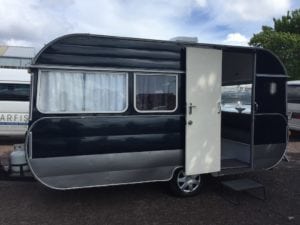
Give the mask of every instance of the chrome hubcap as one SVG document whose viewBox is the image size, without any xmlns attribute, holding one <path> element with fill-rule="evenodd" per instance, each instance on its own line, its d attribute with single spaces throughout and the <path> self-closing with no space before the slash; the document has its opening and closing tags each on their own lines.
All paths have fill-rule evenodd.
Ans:
<svg viewBox="0 0 300 225">
<path fill-rule="evenodd" d="M 201 178 L 200 175 L 196 175 L 186 176 L 184 172 L 182 170 L 178 173 L 177 180 L 177 184 L 178 186 L 183 192 L 188 193 L 192 192 L 198 188 L 201 182 Z"/>
</svg>

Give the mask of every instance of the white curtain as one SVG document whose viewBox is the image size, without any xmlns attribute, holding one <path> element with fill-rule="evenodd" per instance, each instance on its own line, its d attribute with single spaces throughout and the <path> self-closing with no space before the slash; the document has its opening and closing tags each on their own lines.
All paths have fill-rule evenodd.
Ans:
<svg viewBox="0 0 300 225">
<path fill-rule="evenodd" d="M 126 86 L 127 86 L 126 82 L 126 78 L 125 74 L 89 74 L 87 73 L 85 77 L 85 90 L 84 94 L 85 100 L 85 111 L 102 111 L 106 112 L 115 111 L 121 111 L 125 109 L 126 105 L 126 97 L 127 93 Z"/>
<path fill-rule="evenodd" d="M 59 112 L 69 112 L 73 113 L 80 112 L 116 112 L 124 110 L 126 106 L 127 94 L 127 75 L 123 73 L 111 73 L 107 72 L 91 73 L 69 72 L 59 71 L 44 71 L 40 74 L 39 81 L 40 82 L 38 92 L 39 93 L 38 100 L 38 108 L 43 112 L 48 112 L 52 113 Z"/>
<path fill-rule="evenodd" d="M 137 109 L 142 110 L 174 110 L 176 106 L 176 76 L 156 75 L 136 75 L 136 105 Z"/>
</svg>

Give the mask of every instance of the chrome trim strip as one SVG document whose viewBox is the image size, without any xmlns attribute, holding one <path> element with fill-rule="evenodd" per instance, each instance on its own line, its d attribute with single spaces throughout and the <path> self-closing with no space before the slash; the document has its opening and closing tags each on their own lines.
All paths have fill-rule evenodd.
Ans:
<svg viewBox="0 0 300 225">
<path fill-rule="evenodd" d="M 233 140 L 231 139 L 223 138 L 220 140 L 224 140 L 230 142 L 237 143 L 243 145 L 249 146 L 250 144 L 238 141 Z"/>
<path fill-rule="evenodd" d="M 122 183 L 108 184 L 104 185 L 84 186 L 79 187 L 63 188 L 58 188 L 50 186 L 44 182 L 38 177 L 36 175 L 32 169 L 29 162 L 29 165 L 28 163 L 31 172 L 36 180 L 40 182 L 42 184 L 51 189 L 58 190 L 68 190 L 83 189 L 88 188 L 103 187 L 116 186 L 134 184 L 152 183 L 155 182 L 165 182 L 169 181 L 173 178 L 174 174 L 177 169 L 182 168 L 182 166 L 173 167 L 175 168 L 173 170 L 170 177 L 166 179 L 158 180 L 153 180 L 137 182 L 133 182 L 125 183 L 127 182 Z"/>
<path fill-rule="evenodd" d="M 74 155 L 55 157 L 41 157 L 43 158 L 36 157 L 31 160 L 33 167 L 37 169 L 37 174 L 41 177 L 56 177 L 82 174 L 93 173 L 99 173 L 111 171 L 130 171 L 135 170 L 168 167 L 182 165 L 183 161 L 183 149 L 173 149 L 169 150 L 143 151 L 130 152 L 112 153 L 100 154 Z"/>
<path fill-rule="evenodd" d="M 33 98 L 34 100 L 33 96 L 34 90 L 33 92 L 34 88 L 34 75 L 35 74 L 31 73 L 30 86 L 30 95 L 29 110 L 29 118 L 30 122 L 32 120 L 33 106 Z"/>
<path fill-rule="evenodd" d="M 272 77 L 277 78 L 288 78 L 288 76 L 287 75 L 283 75 L 279 74 L 281 75 L 266 74 L 256 74 L 257 77 L 264 77 L 268 78 Z"/>
<path fill-rule="evenodd" d="M 31 159 L 32 159 L 32 132 L 30 132 L 29 135 L 29 151 L 28 158 Z"/>
<path fill-rule="evenodd" d="M 254 115 L 257 116 L 279 116 L 282 117 L 288 124 L 288 122 L 287 118 L 282 114 L 280 113 L 258 113 Z"/>
<path fill-rule="evenodd" d="M 94 71 L 103 71 L 122 72 L 137 72 L 156 73 L 160 72 L 165 73 L 185 73 L 185 71 L 179 70 L 152 70 L 142 69 L 124 68 L 120 68 L 106 67 L 108 68 L 102 67 L 95 67 L 71 66 L 51 65 L 47 65 L 39 64 L 37 65 L 31 65 L 30 68 L 45 69 L 54 69 L 73 70 Z"/>
<path fill-rule="evenodd" d="M 100 115 L 96 116 L 92 115 L 82 116 L 50 116 L 42 117 L 33 122 L 30 127 L 29 126 L 26 133 L 29 134 L 35 125 L 37 123 L 42 120 L 47 119 L 52 119 L 69 118 L 79 118 L 83 119 L 89 117 L 94 117 L 92 118 L 99 117 L 101 118 L 106 117 L 123 117 L 121 118 L 128 117 L 142 117 L 147 115 L 145 114 L 141 114 L 143 115 L 129 115 L 131 116 L 123 115 L 113 115 L 115 116 L 109 115 Z M 151 116 L 155 117 L 157 116 L 162 117 L 160 116 L 169 117 L 173 117 L 184 116 L 184 114 L 171 114 L 165 115 L 161 114 L 163 115 L 148 115 Z M 25 143 L 28 138 L 26 138 L 30 135 L 28 135 L 25 137 Z"/>
<path fill-rule="evenodd" d="M 282 145 L 284 146 L 284 150 L 281 156 L 276 163 L 275 163 L 271 166 L 270 167 L 261 169 L 261 168 L 255 170 L 269 170 L 277 166 L 283 159 L 287 150 L 287 143 L 279 143 L 275 144 L 270 144 L 275 146 L 278 145 Z M 255 147 L 267 146 L 269 144 L 263 144 L 261 145 L 255 145 Z"/>
<path fill-rule="evenodd" d="M 29 127 L 27 131 L 29 132 L 37 122 L 38 122 L 45 119 L 59 119 L 64 118 L 62 119 L 71 118 L 80 118 L 82 119 L 90 117 L 96 118 L 95 117 L 99 118 L 114 117 L 118 117 L 122 118 L 129 117 L 139 117 L 150 116 L 157 117 L 155 116 L 164 117 L 173 117 L 184 116 L 184 114 L 164 114 L 158 115 L 156 114 L 152 115 L 142 114 L 140 115 L 96 115 L 98 116 L 91 115 L 87 115 L 81 116 L 83 115 L 65 116 L 48 116 L 42 117 L 33 122 L 31 126 Z"/>
<path fill-rule="evenodd" d="M 256 105 L 256 100 L 255 102 L 256 96 L 256 91 L 255 93 L 256 87 L 256 74 L 257 58 L 257 54 L 256 52 L 254 53 L 253 72 L 252 90 L 251 97 L 251 129 L 250 133 L 251 137 L 250 146 L 250 166 L 253 170 L 254 164 L 254 137 L 255 123 Z"/>
<path fill-rule="evenodd" d="M 182 162 L 183 150 L 178 149 L 174 150 L 163 150 L 151 152 L 117 153 L 98 155 L 70 156 L 57 158 L 43 158 L 29 159 L 28 163 L 33 174 L 36 179 L 46 186 L 53 189 L 62 190 L 83 188 L 90 187 L 96 187 L 116 185 L 162 181 L 167 181 L 171 179 L 175 170 L 180 167 Z M 149 161 L 146 163 L 140 159 L 149 157 Z M 47 170 L 52 167 L 51 171 Z"/>
</svg>

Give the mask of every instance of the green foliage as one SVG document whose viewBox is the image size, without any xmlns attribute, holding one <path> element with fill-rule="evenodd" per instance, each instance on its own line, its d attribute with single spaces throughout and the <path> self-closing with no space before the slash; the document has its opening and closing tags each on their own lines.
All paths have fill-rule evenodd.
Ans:
<svg viewBox="0 0 300 225">
<path fill-rule="evenodd" d="M 292 79 L 300 79 L 300 9 L 293 11 L 288 13 L 280 19 L 273 19 L 274 23 L 274 28 L 266 26 L 262 26 L 262 30 L 259 34 L 254 34 L 249 43 L 250 45 L 258 47 L 263 47 L 272 51 L 280 58 L 286 67 L 291 80 Z"/>
<path fill-rule="evenodd" d="M 282 16 L 282 18 L 280 19 L 273 19 L 274 23 L 274 29 L 276 32 L 280 32 L 293 33 L 300 34 L 300 9 L 290 12 L 288 11 L 286 16 Z"/>
</svg>

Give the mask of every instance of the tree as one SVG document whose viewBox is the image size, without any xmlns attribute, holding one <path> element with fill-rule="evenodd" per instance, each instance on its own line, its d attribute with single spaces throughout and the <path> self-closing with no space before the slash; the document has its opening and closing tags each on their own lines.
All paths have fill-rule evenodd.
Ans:
<svg viewBox="0 0 300 225">
<path fill-rule="evenodd" d="M 262 30 L 259 34 L 254 34 L 250 40 L 249 45 L 259 47 L 263 47 L 272 51 L 280 58 L 286 67 L 291 80 L 300 79 L 300 9 L 292 11 L 293 12 L 288 11 L 286 16 L 282 16 L 280 19 L 273 19 L 274 24 L 274 28 L 267 26 L 262 26 Z"/>
</svg>

